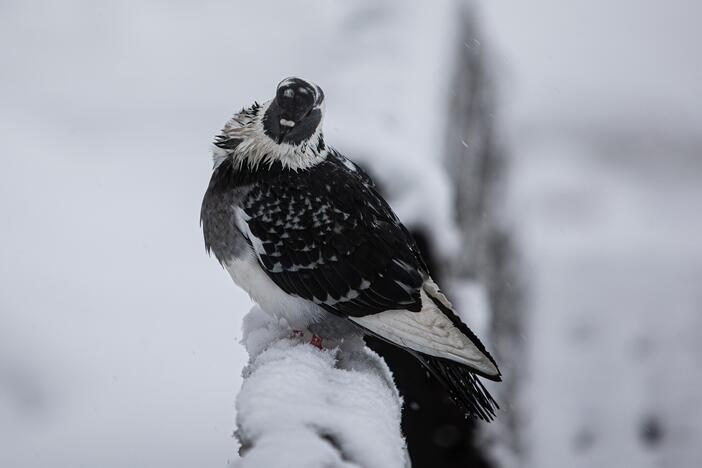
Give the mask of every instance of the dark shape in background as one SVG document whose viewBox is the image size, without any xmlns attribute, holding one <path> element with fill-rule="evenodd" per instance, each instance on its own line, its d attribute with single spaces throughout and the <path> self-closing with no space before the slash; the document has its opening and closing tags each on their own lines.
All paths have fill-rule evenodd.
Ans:
<svg viewBox="0 0 702 468">
<path fill-rule="evenodd" d="M 504 153 L 497 143 L 494 115 L 497 107 L 496 92 L 490 79 L 489 61 L 484 57 L 472 11 L 465 8 L 459 16 L 462 34 L 457 45 L 452 92 L 449 98 L 445 153 L 442 157 L 455 187 L 455 215 L 461 234 L 463 250 L 453 265 L 440 261 L 427 233 L 416 227 L 408 226 L 427 262 L 430 272 L 440 285 L 446 285 L 449 278 L 476 281 L 485 286 L 491 307 L 489 348 L 494 349 L 505 379 L 493 389 L 502 408 L 491 432 L 501 431 L 500 440 L 516 453 L 521 449 L 518 434 L 520 421 L 515 402 L 524 365 L 519 373 L 513 364 L 519 354 L 523 323 L 520 305 L 520 283 L 516 263 L 518 256 L 508 231 L 501 222 L 501 205 L 500 184 L 505 168 Z M 383 356 L 392 370 L 399 390 L 405 401 L 402 423 L 413 467 L 487 467 L 496 466 L 489 453 L 489 441 L 476 421 L 465 419 L 451 401 L 445 390 L 410 356 L 374 338 L 368 338 L 369 346 Z"/>
</svg>

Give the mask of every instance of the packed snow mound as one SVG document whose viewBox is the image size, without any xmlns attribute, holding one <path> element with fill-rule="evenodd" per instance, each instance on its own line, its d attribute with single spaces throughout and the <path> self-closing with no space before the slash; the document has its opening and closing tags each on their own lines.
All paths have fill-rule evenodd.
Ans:
<svg viewBox="0 0 702 468">
<path fill-rule="evenodd" d="M 378 355 L 366 347 L 360 336 L 346 337 L 333 348 L 318 349 L 303 338 L 294 337 L 286 323 L 277 321 L 255 306 L 244 319 L 243 342 L 250 356 L 248 364 L 243 373 L 244 382 L 236 401 L 237 417 L 237 435 L 241 443 L 240 458 L 232 464 L 232 468 L 264 467 L 369 467 L 388 468 L 409 466 L 407 451 L 400 427 L 402 402 L 387 365 Z"/>
</svg>

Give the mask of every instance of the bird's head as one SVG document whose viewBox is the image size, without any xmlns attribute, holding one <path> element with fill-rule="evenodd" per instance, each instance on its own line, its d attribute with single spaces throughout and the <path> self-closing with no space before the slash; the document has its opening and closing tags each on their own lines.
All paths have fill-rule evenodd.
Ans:
<svg viewBox="0 0 702 468">
<path fill-rule="evenodd" d="M 322 124 L 324 109 L 324 93 L 319 86 L 299 78 L 291 77 L 284 80 L 277 85 L 275 98 L 260 105 L 256 103 L 252 106 L 244 109 L 230 120 L 215 141 L 214 157 L 216 166 L 227 157 L 241 164 L 247 163 L 252 166 L 257 166 L 262 163 L 280 162 L 283 166 L 297 170 L 309 167 L 324 159 L 326 151 L 322 135 Z"/>
<path fill-rule="evenodd" d="M 310 139 L 321 125 L 324 107 L 324 94 L 320 87 L 299 78 L 292 77 L 284 80 L 278 85 L 275 98 L 271 101 L 263 116 L 263 129 L 266 135 L 277 143 L 282 144 L 298 145 L 303 142 Z"/>
</svg>

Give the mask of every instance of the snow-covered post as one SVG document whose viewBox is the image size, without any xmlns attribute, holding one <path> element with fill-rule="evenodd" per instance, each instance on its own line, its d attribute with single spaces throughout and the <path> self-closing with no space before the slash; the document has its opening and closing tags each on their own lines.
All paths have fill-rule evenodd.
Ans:
<svg viewBox="0 0 702 468">
<path fill-rule="evenodd" d="M 309 343 L 309 339 L 291 331 L 287 324 L 271 317 L 256 306 L 244 318 L 243 342 L 249 354 L 249 362 L 243 373 L 244 380 L 236 401 L 237 413 L 237 437 L 241 443 L 240 456 L 231 466 L 240 468 L 257 467 L 369 467 L 388 468 L 409 466 L 409 459 L 400 427 L 402 402 L 386 364 L 376 353 L 367 348 L 360 336 L 346 337 L 331 347 L 317 348 Z"/>
</svg>

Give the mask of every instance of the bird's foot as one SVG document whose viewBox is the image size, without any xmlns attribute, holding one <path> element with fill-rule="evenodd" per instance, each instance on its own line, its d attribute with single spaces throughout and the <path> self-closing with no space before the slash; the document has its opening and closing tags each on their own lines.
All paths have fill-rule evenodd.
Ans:
<svg viewBox="0 0 702 468">
<path fill-rule="evenodd" d="M 323 338 L 320 336 L 312 333 L 308 331 L 294 329 L 291 330 L 290 339 L 296 339 L 305 340 L 310 335 L 309 343 L 313 346 L 319 349 L 323 349 Z"/>
<path fill-rule="evenodd" d="M 323 350 L 323 338 L 317 335 L 313 334 L 310 340 L 310 344 L 321 350 L 322 348 Z"/>
</svg>

